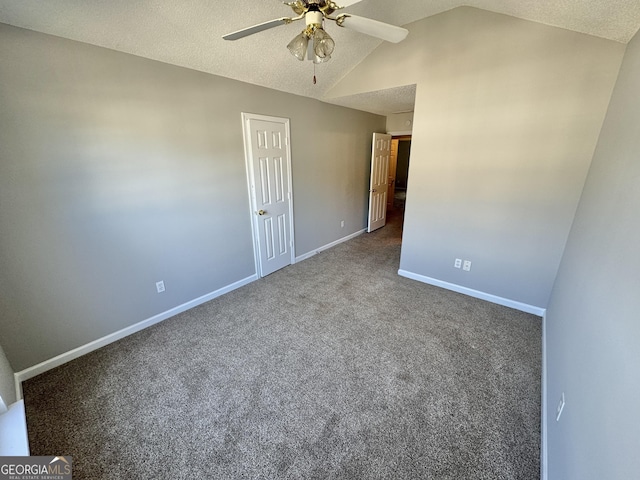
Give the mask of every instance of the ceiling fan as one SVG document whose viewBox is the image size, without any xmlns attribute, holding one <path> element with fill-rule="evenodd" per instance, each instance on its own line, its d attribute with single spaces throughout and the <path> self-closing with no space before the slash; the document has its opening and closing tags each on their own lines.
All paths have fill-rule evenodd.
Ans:
<svg viewBox="0 0 640 480">
<path fill-rule="evenodd" d="M 223 36 L 224 40 L 235 40 L 269 29 L 304 19 L 306 25 L 305 29 L 286 46 L 292 54 L 301 61 L 307 58 L 315 63 L 323 63 L 330 59 L 335 46 L 335 42 L 324 29 L 324 20 L 334 21 L 337 26 L 349 29 L 391 42 L 397 43 L 405 39 L 408 33 L 406 29 L 371 19 L 346 13 L 341 13 L 336 16 L 331 16 L 337 11 L 359 2 L 361 0 L 341 0 L 341 7 L 332 0 L 297 0 L 283 3 L 291 8 L 297 16 L 292 18 L 284 17 L 258 24 Z M 310 39 L 312 43 L 312 48 L 308 48 Z"/>
</svg>

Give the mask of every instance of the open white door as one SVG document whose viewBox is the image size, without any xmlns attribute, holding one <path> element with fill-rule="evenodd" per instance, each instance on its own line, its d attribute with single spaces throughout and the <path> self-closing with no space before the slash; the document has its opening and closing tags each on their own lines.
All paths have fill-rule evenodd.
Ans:
<svg viewBox="0 0 640 480">
<path fill-rule="evenodd" d="M 385 225 L 386 221 L 386 217 L 388 182 L 389 161 L 392 136 L 387 134 L 373 133 L 371 169 L 369 199 L 368 233 Z"/>
<path fill-rule="evenodd" d="M 293 210 L 289 124 L 289 119 L 242 113 L 245 142 L 245 149 L 252 210 L 254 239 L 256 247 L 256 262 L 259 275 L 263 277 L 295 262 L 293 226 Z"/>
</svg>

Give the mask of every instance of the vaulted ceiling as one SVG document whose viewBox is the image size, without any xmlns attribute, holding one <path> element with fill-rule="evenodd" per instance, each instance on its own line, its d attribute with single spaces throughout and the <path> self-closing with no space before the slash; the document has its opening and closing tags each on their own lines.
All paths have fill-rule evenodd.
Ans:
<svg viewBox="0 0 640 480">
<path fill-rule="evenodd" d="M 162 0 L 46 0 L 0 0 L 0 22 L 79 41 L 283 91 L 323 100 L 328 90 L 347 74 L 380 44 L 380 40 L 338 27 L 330 22 L 326 28 L 337 44 L 330 62 L 316 66 L 317 84 L 312 83 L 314 71 L 312 62 L 296 60 L 286 49 L 288 42 L 303 29 L 299 22 L 283 26 L 232 42 L 223 40 L 223 34 L 272 19 L 292 15 L 291 9 L 277 0 L 260 0 L 252 2 L 240 2 L 236 0 L 192 0 L 188 1 Z M 628 0 L 362 0 L 344 11 L 397 25 L 404 25 L 463 5 L 470 6 L 601 37 L 626 44 L 640 28 L 640 0 Z M 331 99 L 331 102 L 382 114 L 410 110 L 415 94 L 415 87 L 402 87 L 394 90 L 361 95 L 353 98 Z"/>
</svg>

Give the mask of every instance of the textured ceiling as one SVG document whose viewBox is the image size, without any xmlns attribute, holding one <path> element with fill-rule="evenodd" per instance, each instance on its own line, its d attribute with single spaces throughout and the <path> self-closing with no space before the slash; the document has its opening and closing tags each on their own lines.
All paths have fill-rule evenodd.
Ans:
<svg viewBox="0 0 640 480">
<path fill-rule="evenodd" d="M 401 113 L 412 112 L 415 105 L 416 85 L 410 85 L 347 96 L 328 99 L 329 102 L 334 104 L 366 111 L 382 115 L 388 115 L 394 113 Z"/>
<path fill-rule="evenodd" d="M 336 50 L 328 63 L 317 66 L 318 84 L 312 85 L 313 65 L 309 62 L 299 62 L 292 57 L 284 46 L 303 29 L 300 22 L 266 31 L 234 42 L 223 41 L 221 35 L 258 23 L 284 16 L 292 16 L 293 12 L 277 0 L 261 0 L 249 3 L 235 0 L 108 0 L 0 0 L 0 22 L 100 46 L 309 97 L 323 99 L 327 91 L 376 48 L 381 42 L 373 38 L 328 24 L 327 29 L 336 41 Z M 464 5 L 475 7 L 627 43 L 640 27 L 640 0 L 363 0 L 345 11 L 398 25 L 402 25 Z M 407 110 L 415 95 L 413 86 L 342 98 L 330 102 L 383 114 Z"/>
</svg>

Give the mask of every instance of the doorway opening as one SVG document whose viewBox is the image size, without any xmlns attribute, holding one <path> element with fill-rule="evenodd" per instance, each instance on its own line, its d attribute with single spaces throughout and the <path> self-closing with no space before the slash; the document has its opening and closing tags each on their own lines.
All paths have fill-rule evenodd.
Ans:
<svg viewBox="0 0 640 480">
<path fill-rule="evenodd" d="M 399 235 L 398 240 L 401 244 L 403 228 L 408 180 L 408 176 L 412 136 L 410 132 L 403 132 L 398 134 L 392 134 L 390 143 L 391 149 L 389 159 L 389 169 L 386 216 L 390 224 L 393 224 Z"/>
<path fill-rule="evenodd" d="M 387 202 L 387 210 L 389 214 L 398 213 L 403 216 L 406 199 L 411 143 L 411 134 L 403 134 L 401 135 L 392 135 L 389 168 L 389 174 Z"/>
</svg>

